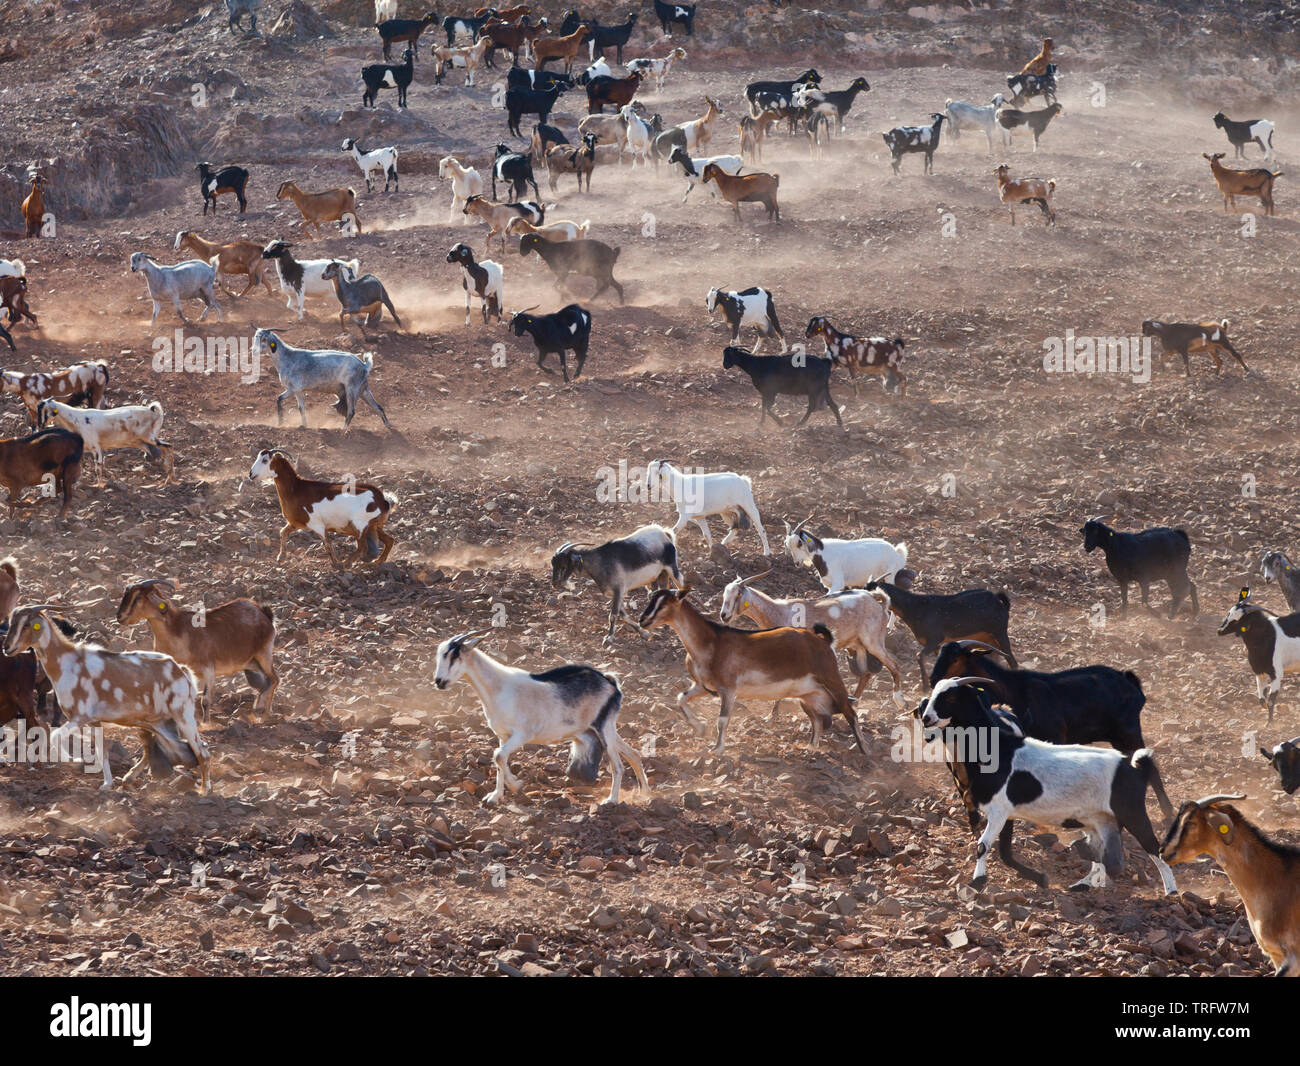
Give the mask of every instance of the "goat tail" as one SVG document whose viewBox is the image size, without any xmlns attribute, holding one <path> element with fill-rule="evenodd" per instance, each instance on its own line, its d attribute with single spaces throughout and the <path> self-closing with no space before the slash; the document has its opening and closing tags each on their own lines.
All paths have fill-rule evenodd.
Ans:
<svg viewBox="0 0 1300 1066">
<path fill-rule="evenodd" d="M 1003 606 L 1009 610 L 1010 608 L 1010 600 L 1008 594 L 1004 591 L 999 591 L 996 595 L 996 597 Z"/>
<path fill-rule="evenodd" d="M 893 546 L 895 551 L 899 554 L 904 564 L 908 561 L 908 549 L 905 542 L 900 542 Z"/>
<path fill-rule="evenodd" d="M 391 302 L 386 290 L 381 288 L 381 294 L 384 306 L 387 308 L 397 326 L 401 327 L 401 321 Z"/>
<path fill-rule="evenodd" d="M 259 604 L 257 605 L 269 622 L 274 623 L 275 619 L 273 609 L 263 604 Z"/>
<path fill-rule="evenodd" d="M 1220 321 L 1220 329 L 1225 332 L 1228 328 L 1229 324 L 1229 319 L 1225 318 Z"/>
<path fill-rule="evenodd" d="M 590 219 L 585 219 L 577 228 L 579 233 L 585 238 L 589 231 L 591 223 Z"/>
<path fill-rule="evenodd" d="M 368 351 L 361 357 L 366 368 L 367 372 L 369 372 L 373 369 L 374 361 L 374 353 Z"/>
<path fill-rule="evenodd" d="M 220 253 L 217 253 L 209 258 L 208 263 L 214 271 L 219 273 L 219 267 Z"/>
<path fill-rule="evenodd" d="M 823 623 L 816 623 L 811 627 L 812 632 L 827 642 L 834 651 L 835 645 L 834 636 L 831 630 Z"/>
<path fill-rule="evenodd" d="M 1145 782 L 1149 783 L 1156 769 L 1153 750 L 1149 748 L 1141 748 L 1134 752 L 1130 758 L 1130 766 L 1139 772 Z"/>
<path fill-rule="evenodd" d="M 1057 184 L 1054 178 L 1047 181 L 1047 185 L 1049 192 L 1053 192 L 1055 189 Z"/>
<path fill-rule="evenodd" d="M 148 403 L 148 410 L 157 415 L 161 416 L 163 413 L 163 409 L 160 403 L 156 400 Z"/>
</svg>

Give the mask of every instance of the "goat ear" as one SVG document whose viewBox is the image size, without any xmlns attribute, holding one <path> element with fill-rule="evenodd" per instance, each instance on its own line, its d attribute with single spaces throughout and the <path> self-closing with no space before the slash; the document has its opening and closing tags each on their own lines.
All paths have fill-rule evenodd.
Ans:
<svg viewBox="0 0 1300 1066">
<path fill-rule="evenodd" d="M 1205 819 L 1224 844 L 1231 844 L 1235 834 L 1235 827 L 1231 817 L 1218 810 L 1208 810 Z"/>
</svg>

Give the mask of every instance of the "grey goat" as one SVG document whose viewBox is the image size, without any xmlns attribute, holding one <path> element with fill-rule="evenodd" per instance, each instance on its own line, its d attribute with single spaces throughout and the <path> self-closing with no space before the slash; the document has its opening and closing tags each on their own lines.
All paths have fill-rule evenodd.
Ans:
<svg viewBox="0 0 1300 1066">
<path fill-rule="evenodd" d="M 363 357 L 335 350 L 316 350 L 295 348 L 286 344 L 271 330 L 259 329 L 254 333 L 252 351 L 256 360 L 269 351 L 284 390 L 277 398 L 277 417 L 282 422 L 284 401 L 291 396 L 297 400 L 303 429 L 307 424 L 302 392 L 324 390 L 336 392 L 339 398 L 334 407 L 345 417 L 345 430 L 354 417 L 358 398 L 363 399 L 377 411 L 387 428 L 393 429 L 384 410 L 371 394 L 368 378 L 373 365 L 373 353 L 368 353 Z"/>
</svg>

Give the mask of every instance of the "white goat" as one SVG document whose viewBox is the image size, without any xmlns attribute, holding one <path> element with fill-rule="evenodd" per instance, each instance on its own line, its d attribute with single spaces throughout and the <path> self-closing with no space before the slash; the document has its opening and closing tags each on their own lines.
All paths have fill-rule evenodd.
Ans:
<svg viewBox="0 0 1300 1066">
<path fill-rule="evenodd" d="M 619 803 L 624 757 L 631 764 L 641 790 L 647 794 L 650 786 L 637 750 L 618 735 L 616 725 L 623 696 L 617 679 L 585 665 L 569 664 L 541 673 L 532 674 L 496 661 L 476 647 L 489 631 L 461 634 L 442 642 L 438 647 L 434 682 L 441 691 L 461 679 L 468 681 L 480 699 L 487 723 L 500 742 L 491 756 L 496 767 L 496 787 L 482 801 L 489 806 L 500 803 L 507 787 L 514 793 L 522 789 L 522 781 L 508 768 L 511 755 L 526 744 L 570 743 L 569 775 L 587 783 L 594 783 L 605 755 L 610 757 L 612 785 L 605 804 Z"/>
<path fill-rule="evenodd" d="M 215 300 L 214 291 L 217 270 L 212 264 L 196 260 L 188 260 L 174 266 L 161 266 L 152 255 L 137 251 L 130 256 L 131 273 L 144 272 L 153 309 L 150 325 L 154 325 L 164 299 L 170 300 L 182 321 L 189 324 L 182 307 L 181 300 L 195 298 L 204 300 L 205 308 L 198 320 L 202 322 L 209 310 L 217 310 L 218 321 L 222 321 L 222 312 Z"/>
<path fill-rule="evenodd" d="M 447 156 L 440 160 L 438 172 L 440 179 L 446 180 L 450 174 L 453 196 L 448 224 L 452 223 L 458 213 L 463 214 L 465 205 L 471 195 L 484 195 L 484 180 L 475 168 L 462 166 L 453 156 Z"/>
<path fill-rule="evenodd" d="M 0 277 L 26 277 L 26 270 L 24 262 L 19 259 L 10 260 L 0 259 Z"/>
<path fill-rule="evenodd" d="M 836 593 L 848 587 L 859 587 L 875 580 L 896 581 L 897 573 L 907 565 L 907 545 L 901 542 L 895 545 L 877 537 L 849 540 L 816 537 L 802 528 L 808 519 L 792 529 L 786 521 L 785 545 L 793 561 L 815 568 L 827 592 Z"/>
<path fill-rule="evenodd" d="M 341 150 L 351 153 L 365 179 L 368 192 L 372 192 L 371 173 L 377 170 L 384 176 L 385 182 L 384 191 L 388 192 L 388 186 L 391 179 L 395 191 L 400 191 L 397 168 L 398 152 L 396 148 L 391 146 L 364 151 L 351 137 L 343 141 Z"/>
<path fill-rule="evenodd" d="M 945 108 L 949 121 L 949 132 L 951 139 L 957 140 L 962 130 L 980 130 L 985 133 L 990 155 L 993 147 L 993 137 L 995 130 L 999 133 L 999 140 L 1004 148 L 1010 143 L 1010 134 L 996 122 L 996 111 L 1006 102 L 1002 93 L 993 95 L 991 105 L 979 106 L 950 99 L 946 100 Z"/>
<path fill-rule="evenodd" d="M 397 17 L 397 0 L 375 0 L 375 21 L 376 25 L 380 23 Z"/>
<path fill-rule="evenodd" d="M 764 555 L 770 555 L 769 543 L 754 500 L 751 478 L 733 473 L 687 474 L 677 469 L 669 461 L 657 460 L 647 465 L 645 485 L 651 499 L 669 500 L 677 506 L 678 519 L 671 532 L 675 535 L 689 522 L 694 522 L 701 531 L 711 552 L 713 545 L 707 517 L 720 516 L 726 519 L 730 528 L 720 543 L 727 545 L 740 530 L 751 524 L 761 540 Z"/>
<path fill-rule="evenodd" d="M 581 85 L 586 85 L 594 78 L 602 76 L 613 77 L 612 68 L 602 56 L 593 63 L 575 80 Z"/>
<path fill-rule="evenodd" d="M 135 405 L 100 410 L 72 407 L 54 400 L 44 400 L 37 407 L 38 422 L 43 426 L 49 421 L 80 436 L 96 461 L 100 483 L 103 483 L 104 451 L 124 449 L 142 449 L 153 459 L 163 459 L 166 474 L 165 484 L 170 481 L 174 465 L 172 446 L 158 438 L 165 413 L 157 400 L 145 406 Z"/>
<path fill-rule="evenodd" d="M 638 156 L 644 165 L 649 165 L 651 148 L 655 133 L 651 124 L 641 117 L 630 104 L 622 107 L 618 113 L 625 123 L 625 139 L 627 147 L 633 154 L 632 166 L 636 166 Z M 620 158 L 622 153 L 620 146 Z"/>
<path fill-rule="evenodd" d="M 686 181 L 686 190 L 682 199 L 683 204 L 695 186 L 702 181 L 702 175 L 706 166 L 712 164 L 717 166 L 728 175 L 737 175 L 743 166 L 743 159 L 737 155 L 724 155 L 692 158 L 681 146 L 675 146 L 670 153 L 668 161 L 670 165 L 675 163 L 680 166 Z M 716 185 L 710 184 L 708 188 L 711 197 L 716 199 Z"/>
</svg>

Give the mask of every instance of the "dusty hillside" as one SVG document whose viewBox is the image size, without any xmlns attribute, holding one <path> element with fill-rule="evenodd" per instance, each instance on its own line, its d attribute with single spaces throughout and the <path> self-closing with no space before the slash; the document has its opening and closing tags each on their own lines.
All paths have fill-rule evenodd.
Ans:
<svg viewBox="0 0 1300 1066">
<path fill-rule="evenodd" d="M 205 732 L 217 757 L 213 795 L 197 796 L 180 780 L 98 790 L 75 769 L 7 767 L 0 809 L 0 970 L 6 973 L 726 973 L 1059 974 L 1268 973 L 1229 883 L 1207 863 L 1176 868 L 1182 897 L 1162 900 L 1152 866 L 1130 840 L 1122 882 L 1086 897 L 1063 890 L 1088 868 L 1070 833 L 1020 836 L 1017 849 L 1052 878 L 1041 892 L 994 862 L 986 892 L 968 888 L 974 844 L 943 766 L 892 760 L 893 731 L 906 724 L 877 680 L 860 703 L 870 754 L 860 755 L 841 726 L 818 752 L 797 709 L 746 708 L 716 758 L 675 711 L 684 657 L 675 636 L 620 628 L 614 649 L 602 648 L 606 604 L 590 586 L 552 590 L 548 556 L 561 541 L 620 535 L 672 508 L 597 498 L 604 473 L 658 458 L 751 474 L 769 536 L 813 511 L 819 531 L 906 540 L 924 591 L 988 585 L 1012 596 L 1012 639 L 1027 666 L 1109 663 L 1138 672 L 1149 696 L 1144 723 L 1173 800 L 1239 789 L 1263 826 L 1289 833 L 1297 810 L 1254 749 L 1299 733 L 1288 684 L 1277 724 L 1266 729 L 1240 644 L 1213 631 L 1265 548 L 1294 548 L 1295 280 L 1296 199 L 1282 177 L 1277 212 L 1251 232 L 1224 210 L 1200 153 L 1226 147 L 1208 115 L 1268 106 L 1284 171 L 1296 122 L 1287 33 L 1252 4 L 1229 42 L 1221 5 L 1182 5 L 1168 32 L 1218 35 L 1211 74 L 1186 83 L 1173 56 L 1138 72 L 1125 58 L 1149 50 L 1110 9 L 1015 11 L 915 14 L 898 5 L 741 10 L 701 32 L 697 51 L 648 106 L 672 123 L 702 114 L 705 92 L 727 109 L 714 149 L 734 152 L 744 84 L 816 64 L 834 88 L 863 73 L 872 84 L 822 161 L 798 138 L 769 141 L 763 167 L 781 173 L 782 222 L 743 221 L 665 172 L 601 165 L 586 196 L 562 179 L 553 216 L 592 220 L 592 235 L 619 247 L 627 304 L 596 300 L 592 356 L 576 385 L 537 372 L 530 346 L 496 325 L 464 327 L 459 272 L 444 257 L 457 240 L 482 253 L 484 229 L 446 220 L 451 191 L 435 174 L 445 152 L 483 165 L 506 132 L 490 86 L 432 85 L 422 59 L 407 111 L 361 112 L 358 67 L 378 52 L 356 4 L 322 5 L 328 37 L 270 33 L 284 4 L 270 3 L 260 42 L 230 37 L 221 21 L 177 2 L 144 19 L 136 4 L 43 4 L 60 51 L 2 50 L 7 154 L 3 225 L 16 226 L 21 170 L 45 160 L 56 238 L 0 244 L 0 256 L 25 259 L 40 330 L 18 326 L 6 369 L 50 368 L 93 356 L 112 364 L 111 404 L 160 399 L 178 458 L 176 484 L 161 488 L 156 467 L 115 454 L 102 489 L 88 471 L 66 527 L 48 506 L 0 521 L 0 548 L 18 557 L 29 597 L 56 601 L 118 648 L 148 643 L 112 620 L 126 581 L 171 576 L 187 605 L 252 594 L 277 612 L 283 684 L 273 717 L 257 719 L 249 690 L 225 681 Z M 236 338 L 272 326 L 296 344 L 375 351 L 374 391 L 397 428 L 392 435 L 364 408 L 347 434 L 319 396 L 309 404 L 309 429 L 276 425 L 272 368 L 255 380 L 153 371 L 154 343 L 181 325 L 167 308 L 151 330 L 143 283 L 125 264 L 138 249 L 172 261 L 175 232 L 188 227 L 214 239 L 290 237 L 310 256 L 356 256 L 387 284 L 404 325 L 365 344 L 317 298 L 300 325 L 278 296 L 221 297 L 226 321 L 188 328 L 187 335 Z M 534 670 L 574 659 L 614 671 L 627 692 L 620 729 L 647 751 L 653 794 L 597 810 L 607 787 L 571 788 L 559 749 L 528 750 L 514 762 L 528 788 L 498 812 L 479 805 L 492 784 L 491 739 L 470 689 L 433 689 L 436 642 L 498 621 L 487 649 Z M 845 328 L 908 338 L 906 398 L 834 380 L 849 432 L 819 413 L 804 429 L 755 432 L 758 400 L 747 382 L 720 367 L 725 330 L 703 310 L 709 286 L 770 288 L 791 341 L 821 312 Z M 894 179 L 877 131 L 923 118 L 949 98 L 983 100 L 1049 31 L 1061 47 L 1064 111 L 1034 156 L 1022 138 L 1006 156 L 1017 172 L 1057 179 L 1058 226 L 999 207 L 981 138 L 943 143 L 930 178 L 910 156 Z M 246 481 L 252 455 L 271 444 L 290 448 L 310 475 L 371 478 L 396 494 L 394 557 L 382 568 L 337 574 L 304 533 L 274 562 L 280 519 L 272 491 Z M 1159 366 L 1148 383 L 1044 373 L 1046 338 L 1135 335 L 1144 317 L 1225 317 L 1251 372 Z M 1081 547 L 1079 525 L 1101 511 L 1125 528 L 1168 523 L 1190 531 L 1200 617 L 1118 616 L 1115 584 Z M 361 196 L 362 237 L 297 237 L 295 209 L 273 198 L 280 180 L 364 188 L 342 138 L 402 148 L 402 192 Z M 729 579 L 774 565 L 767 591 L 807 595 L 815 579 L 783 556 L 764 561 L 752 534 L 710 557 L 693 528 L 680 536 L 685 569 L 710 610 Z M 191 165 L 202 157 L 250 168 L 250 210 L 204 219 Z M 506 308 L 558 304 L 542 264 L 493 247 L 506 272 Z M 912 640 L 894 638 L 912 701 L 921 695 Z M 664 53 L 656 27 L 639 31 L 628 54 Z M 557 123 L 571 131 L 584 109 L 576 94 L 562 100 Z M 120 734 L 115 769 L 135 757 L 136 737 Z M 23 428 L 12 401 L 0 418 L 5 436 Z"/>
</svg>

